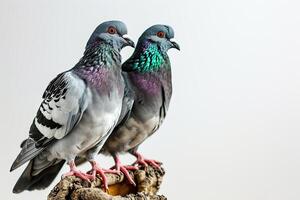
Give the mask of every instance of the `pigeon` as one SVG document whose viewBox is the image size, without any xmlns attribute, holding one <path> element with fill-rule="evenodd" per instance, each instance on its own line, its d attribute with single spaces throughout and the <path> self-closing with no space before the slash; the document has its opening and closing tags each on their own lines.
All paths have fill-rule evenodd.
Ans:
<svg viewBox="0 0 300 200">
<path fill-rule="evenodd" d="M 115 169 L 124 173 L 124 174 L 133 185 L 135 183 L 129 175 L 128 170 L 135 169 L 135 166 L 125 166 L 121 164 L 118 154 L 128 152 L 138 158 L 134 164 L 145 165 L 151 165 L 160 168 L 160 162 L 146 158 L 137 152 L 139 145 L 145 141 L 151 135 L 158 130 L 166 116 L 172 93 L 171 66 L 167 52 L 171 47 L 180 50 L 179 45 L 175 42 L 170 40 L 175 37 L 172 27 L 165 25 L 153 25 L 144 32 L 139 39 L 137 45 L 133 54 L 126 62 L 122 64 L 123 75 L 125 80 L 127 93 L 124 94 L 123 104 L 121 117 L 123 118 L 113 131 L 101 149 L 101 153 L 108 155 L 112 155 L 115 161 Z"/>
<path fill-rule="evenodd" d="M 69 166 L 70 171 L 62 176 L 68 176 L 73 175 L 88 181 L 95 179 L 96 174 L 100 174 L 104 187 L 107 188 L 105 172 L 94 159 L 117 123 L 121 112 L 125 85 L 121 72 L 121 59 L 120 50 L 128 45 L 134 47 L 133 41 L 124 36 L 127 32 L 127 27 L 122 21 L 108 21 L 99 25 L 92 34 L 87 43 L 83 57 L 79 61 L 74 67 L 60 74 L 50 82 L 43 95 L 43 100 L 33 121 L 29 131 L 29 137 L 21 143 L 22 149 L 13 164 L 10 171 L 14 170 L 28 161 L 30 162 L 13 188 L 13 193 L 19 193 L 25 190 L 43 189 L 50 185 L 53 180 L 57 175 L 66 161 Z M 74 161 L 76 157 L 80 157 L 84 158 L 91 163 L 92 169 L 90 174 L 82 172 L 78 169 Z"/>
</svg>

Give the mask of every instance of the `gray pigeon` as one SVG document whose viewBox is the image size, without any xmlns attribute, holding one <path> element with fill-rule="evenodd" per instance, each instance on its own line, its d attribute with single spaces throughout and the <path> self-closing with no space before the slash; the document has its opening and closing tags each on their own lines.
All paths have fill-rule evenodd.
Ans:
<svg viewBox="0 0 300 200">
<path fill-rule="evenodd" d="M 127 170 L 135 169 L 134 166 L 122 166 L 118 156 L 119 153 L 129 152 L 138 159 L 135 163 L 143 165 L 149 164 L 159 168 L 160 166 L 158 162 L 153 160 L 147 159 L 137 152 L 139 145 L 155 132 L 161 125 L 166 115 L 171 97 L 172 92 L 171 67 L 167 52 L 171 48 L 180 49 L 178 44 L 171 40 L 174 36 L 174 31 L 170 26 L 162 25 L 154 25 L 147 29 L 141 36 L 138 41 L 137 46 L 133 54 L 122 66 L 125 76 L 127 93 L 125 93 L 121 117 L 123 118 L 119 124 L 113 131 L 100 151 L 105 154 L 110 154 L 114 157 L 115 163 L 115 167 L 118 171 L 122 171 L 131 183 L 134 184 L 134 182 L 129 175 Z"/>
<path fill-rule="evenodd" d="M 64 176 L 74 175 L 89 181 L 95 178 L 96 173 L 100 174 L 103 180 L 104 187 L 107 188 L 104 172 L 95 161 L 95 157 L 112 131 L 118 121 L 122 106 L 122 102 L 124 91 L 124 81 L 121 74 L 121 59 L 120 50 L 126 46 L 130 46 L 134 47 L 134 43 L 129 39 L 122 36 L 128 33 L 126 26 L 122 21 L 109 21 L 101 24 L 97 27 L 89 39 L 83 56 L 77 64 L 71 69 L 60 74 L 50 82 L 43 95 L 43 100 L 34 119 L 29 132 L 29 137 L 21 145 L 22 150 L 11 167 L 11 171 L 17 168 L 26 162 L 30 161 L 28 165 L 14 187 L 13 192 L 19 193 L 25 190 L 43 189 L 51 184 L 66 160 L 71 170 Z M 84 158 L 90 162 L 92 166 L 91 174 L 84 173 L 78 170 L 74 161 L 76 157 L 80 157 Z"/>
</svg>

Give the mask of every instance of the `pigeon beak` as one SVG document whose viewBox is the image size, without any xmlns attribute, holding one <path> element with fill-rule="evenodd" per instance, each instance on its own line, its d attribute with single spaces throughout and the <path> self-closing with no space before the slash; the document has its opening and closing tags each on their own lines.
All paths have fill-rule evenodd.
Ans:
<svg viewBox="0 0 300 200">
<path fill-rule="evenodd" d="M 170 41 L 172 45 L 171 48 L 174 48 L 180 51 L 180 47 L 179 44 L 174 41 Z"/>
<path fill-rule="evenodd" d="M 134 42 L 130 39 L 126 37 L 123 37 L 123 38 L 126 42 L 123 47 L 128 46 L 130 46 L 134 48 L 135 46 Z"/>
</svg>

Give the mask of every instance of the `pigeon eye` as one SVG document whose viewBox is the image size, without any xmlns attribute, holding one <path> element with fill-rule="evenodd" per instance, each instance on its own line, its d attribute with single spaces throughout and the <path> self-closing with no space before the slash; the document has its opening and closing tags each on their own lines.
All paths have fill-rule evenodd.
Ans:
<svg viewBox="0 0 300 200">
<path fill-rule="evenodd" d="M 165 37 L 165 33 L 163 31 L 159 31 L 158 33 L 157 31 L 157 36 L 161 38 L 164 38 Z"/>
<path fill-rule="evenodd" d="M 113 27 L 109 27 L 107 31 L 109 34 L 113 34 L 117 33 L 116 29 Z"/>
</svg>

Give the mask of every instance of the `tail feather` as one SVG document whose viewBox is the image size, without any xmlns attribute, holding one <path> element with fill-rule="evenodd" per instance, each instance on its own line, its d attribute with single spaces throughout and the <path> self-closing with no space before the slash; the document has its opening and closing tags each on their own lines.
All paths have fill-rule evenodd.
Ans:
<svg viewBox="0 0 300 200">
<path fill-rule="evenodd" d="M 35 143 L 32 139 L 28 139 L 21 143 L 22 150 L 21 151 L 13 163 L 11 167 L 10 171 L 12 171 L 19 167 L 28 161 L 34 158 L 35 157 L 45 149 L 43 148 L 36 148 Z"/>
<path fill-rule="evenodd" d="M 24 191 L 24 190 L 28 190 L 31 191 L 37 189 L 44 189 L 50 185 L 57 175 L 61 169 L 65 162 L 64 160 L 54 161 L 56 162 L 52 165 L 45 168 L 37 174 L 36 175 L 34 167 L 35 165 L 34 163 L 35 159 L 34 159 L 29 162 L 29 163 L 24 171 L 18 180 L 13 189 L 13 193 L 20 193 Z"/>
</svg>

